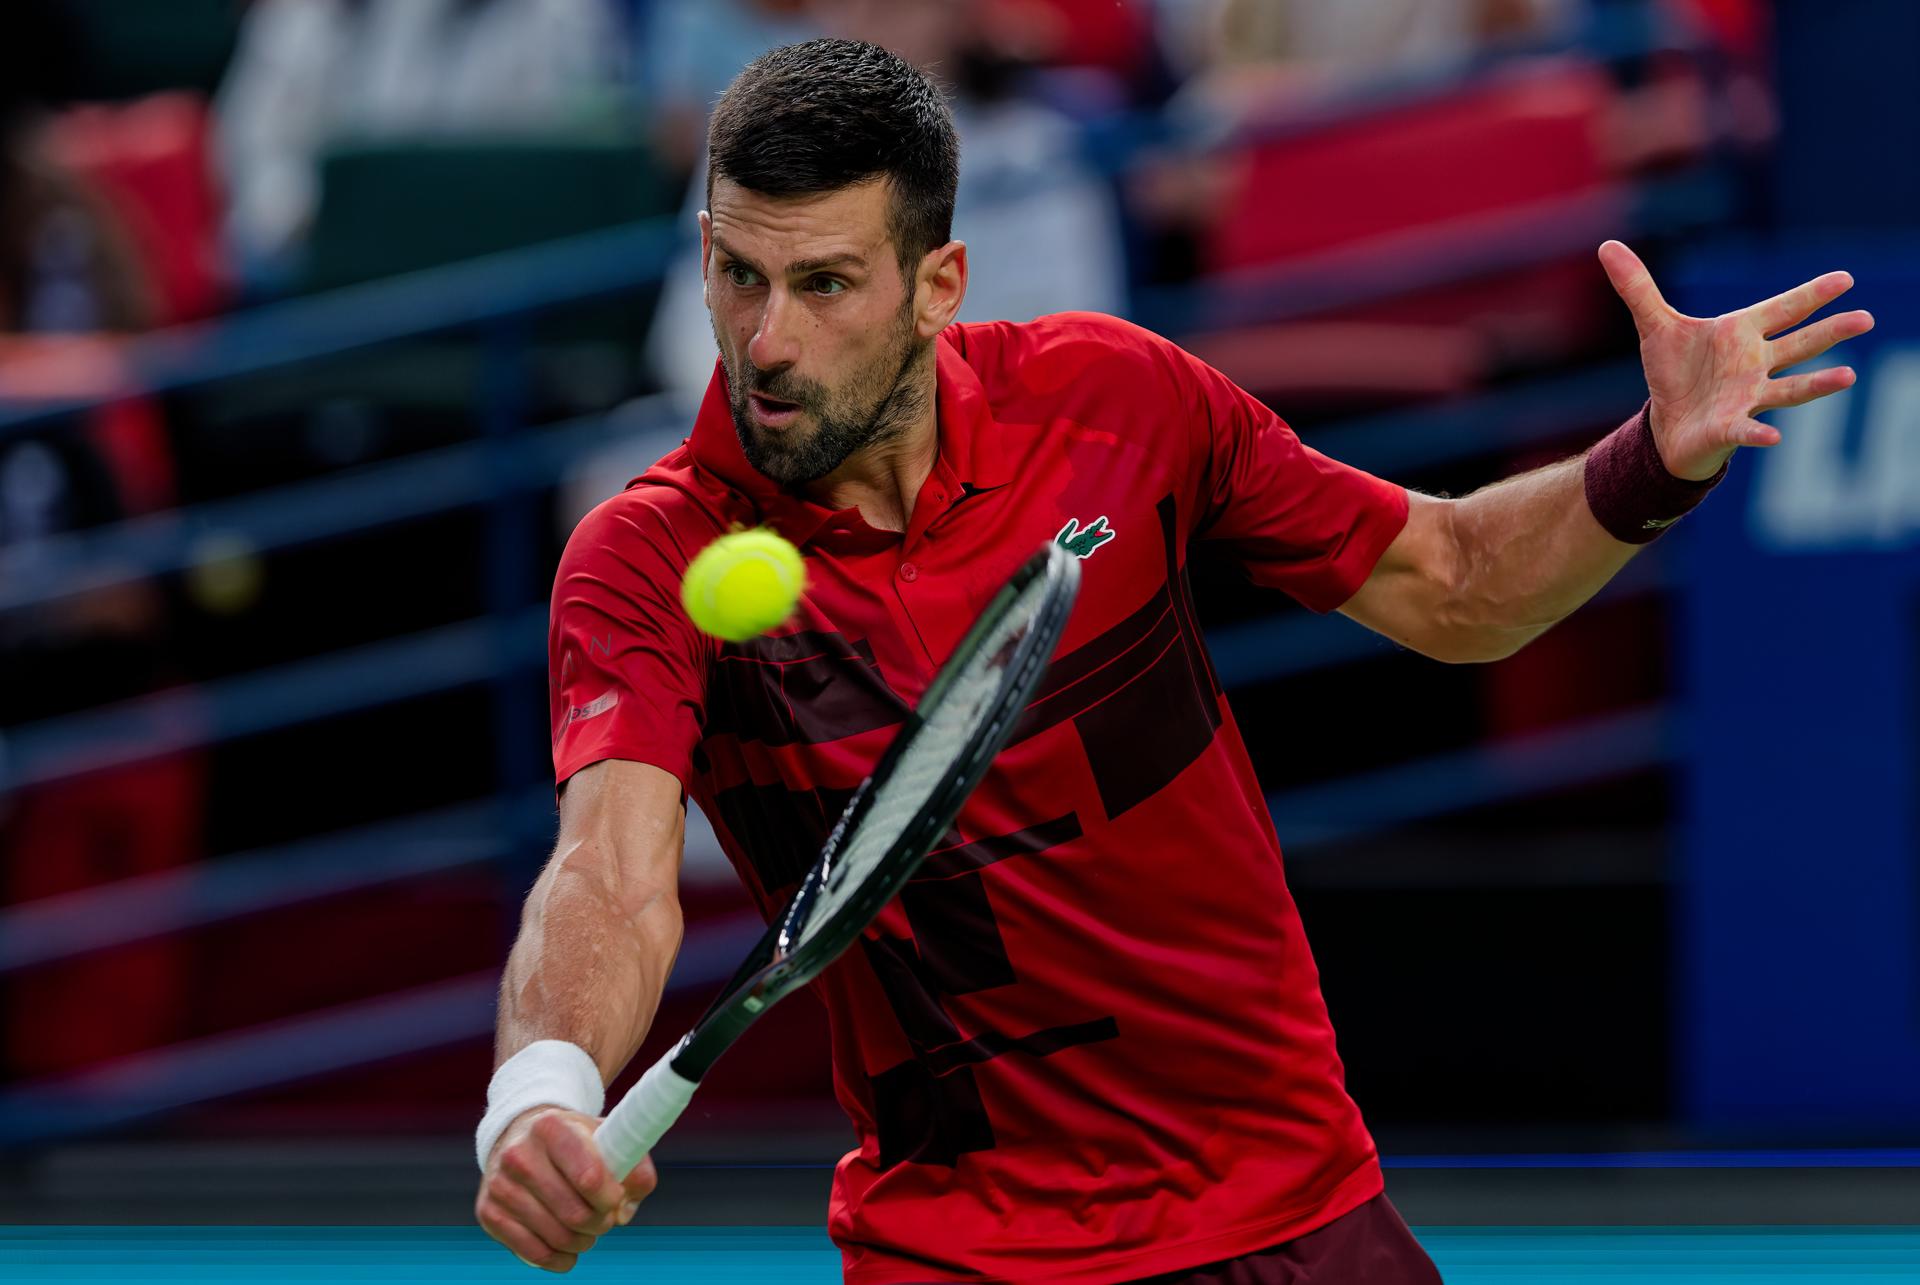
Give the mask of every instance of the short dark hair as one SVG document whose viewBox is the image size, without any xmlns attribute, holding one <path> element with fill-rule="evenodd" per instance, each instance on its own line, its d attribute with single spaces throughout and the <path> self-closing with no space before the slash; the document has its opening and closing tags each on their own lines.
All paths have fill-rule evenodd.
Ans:
<svg viewBox="0 0 1920 1285">
<path fill-rule="evenodd" d="M 707 193 L 710 204 L 715 178 L 724 177 L 755 193 L 778 197 L 830 192 L 879 177 L 891 186 L 890 229 L 905 278 L 924 254 L 950 240 L 960 153 L 951 110 L 943 92 L 932 78 L 883 47 L 862 41 L 821 37 L 761 54 L 740 73 L 721 97 L 710 123 Z"/>
</svg>

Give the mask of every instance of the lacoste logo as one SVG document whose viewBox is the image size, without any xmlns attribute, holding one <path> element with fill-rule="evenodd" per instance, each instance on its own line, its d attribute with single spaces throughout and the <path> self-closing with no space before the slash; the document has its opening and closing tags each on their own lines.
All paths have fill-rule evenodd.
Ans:
<svg viewBox="0 0 1920 1285">
<path fill-rule="evenodd" d="M 618 698 L 618 690 L 610 690 L 583 705 L 570 707 L 556 737 L 563 735 L 573 724 L 602 715 L 616 706 Z"/>
<path fill-rule="evenodd" d="M 1082 559 L 1088 558 L 1097 549 L 1114 538 L 1116 533 L 1107 525 L 1108 519 L 1103 515 L 1092 522 L 1084 529 L 1079 528 L 1078 519 L 1070 519 L 1055 537 L 1055 542 Z"/>
</svg>

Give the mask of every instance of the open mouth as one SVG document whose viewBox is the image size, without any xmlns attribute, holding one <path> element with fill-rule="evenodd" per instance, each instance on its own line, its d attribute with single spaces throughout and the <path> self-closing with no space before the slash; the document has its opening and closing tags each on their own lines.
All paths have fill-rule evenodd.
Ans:
<svg viewBox="0 0 1920 1285">
<path fill-rule="evenodd" d="M 749 400 L 757 418 L 771 426 L 779 426 L 791 422 L 799 413 L 801 408 L 798 404 L 771 397 L 757 392 L 750 394 Z"/>
</svg>

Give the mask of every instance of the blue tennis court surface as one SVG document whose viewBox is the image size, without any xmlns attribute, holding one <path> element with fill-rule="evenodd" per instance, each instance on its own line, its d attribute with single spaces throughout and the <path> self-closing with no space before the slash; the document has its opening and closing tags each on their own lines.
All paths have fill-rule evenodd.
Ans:
<svg viewBox="0 0 1920 1285">
<path fill-rule="evenodd" d="M 16 1227 L 0 1227 L 0 1280 L 11 1282 L 106 1280 L 123 1282 L 532 1281 L 543 1278 L 473 1230 L 443 1227 L 399 1228 Z M 1451 1285 L 1485 1282 L 1624 1280 L 1647 1285 L 1663 1282 L 1799 1282 L 1920 1281 L 1920 1228 L 1527 1228 L 1424 1228 L 1417 1231 Z M 724 1285 L 780 1279 L 793 1285 L 828 1285 L 840 1280 L 838 1255 L 822 1231 L 800 1228 L 632 1228 L 604 1240 L 569 1276 L 570 1280 Z"/>
</svg>

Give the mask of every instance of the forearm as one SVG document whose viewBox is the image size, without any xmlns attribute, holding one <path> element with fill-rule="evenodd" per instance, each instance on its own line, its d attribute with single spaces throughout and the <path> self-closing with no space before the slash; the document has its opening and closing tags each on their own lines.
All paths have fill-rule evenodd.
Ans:
<svg viewBox="0 0 1920 1285">
<path fill-rule="evenodd" d="M 592 1054 L 604 1080 L 610 1081 L 631 1059 L 650 1027 L 683 935 L 682 913 L 672 885 L 621 879 L 618 865 L 589 839 L 563 842 L 527 899 L 519 935 L 508 961 L 500 994 L 495 1066 L 537 1039 L 557 1039 L 577 1044 Z"/>
<path fill-rule="evenodd" d="M 1575 457 L 1498 483 L 1447 505 L 1458 559 L 1449 606 L 1452 627 L 1469 653 L 1488 658 L 1508 655 L 1541 634 L 1593 597 L 1642 547 L 1620 542 L 1604 530 L 1589 507 L 1584 490 L 1585 457 Z"/>
</svg>

